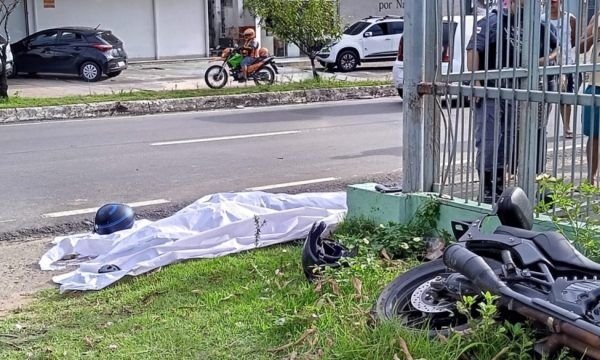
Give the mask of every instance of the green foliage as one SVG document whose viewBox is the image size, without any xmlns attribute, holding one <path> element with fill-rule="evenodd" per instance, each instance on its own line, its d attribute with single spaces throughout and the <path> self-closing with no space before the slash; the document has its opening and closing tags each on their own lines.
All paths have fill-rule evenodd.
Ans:
<svg viewBox="0 0 600 360">
<path fill-rule="evenodd" d="M 480 297 L 467 296 L 463 297 L 463 301 L 458 303 L 458 310 L 462 315 L 467 317 L 470 326 L 468 330 L 461 334 L 453 334 L 448 342 L 456 342 L 462 350 L 460 357 L 484 359 L 530 359 L 533 348 L 533 334 L 519 323 L 513 324 L 506 322 L 498 323 L 498 310 L 496 304 L 498 297 L 486 292 Z"/>
<path fill-rule="evenodd" d="M 308 56 L 311 60 L 313 68 L 313 74 L 317 77 L 314 65 L 314 60 L 318 51 L 329 42 L 337 39 L 341 36 L 342 24 L 338 13 L 339 5 L 339 0 L 245 0 L 244 5 L 251 13 L 263 19 L 263 24 L 280 39 L 296 45 L 302 53 Z"/>
<path fill-rule="evenodd" d="M 541 194 L 547 194 L 546 199 L 539 202 L 536 208 L 536 212 L 547 214 L 551 217 L 559 232 L 572 241 L 577 248 L 587 256 L 596 261 L 600 261 L 600 243 L 597 239 L 600 232 L 600 222 L 598 216 L 600 212 L 600 189 L 586 182 L 577 187 L 573 184 L 560 179 L 544 175 L 537 178 Z"/>
<path fill-rule="evenodd" d="M 339 225 L 334 238 L 347 246 L 367 252 L 380 253 L 384 251 L 393 259 L 421 257 L 426 251 L 425 237 L 440 235 L 436 229 L 439 215 L 440 204 L 433 199 L 426 202 L 417 212 L 413 219 L 408 224 L 391 223 L 378 225 L 373 221 L 361 218 L 348 220 Z"/>
</svg>

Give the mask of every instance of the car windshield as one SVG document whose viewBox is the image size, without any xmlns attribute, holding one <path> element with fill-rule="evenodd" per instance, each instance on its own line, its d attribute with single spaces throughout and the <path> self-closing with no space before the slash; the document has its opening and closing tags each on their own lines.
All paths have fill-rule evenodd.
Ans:
<svg viewBox="0 0 600 360">
<path fill-rule="evenodd" d="M 347 28 L 344 32 L 344 34 L 349 35 L 358 35 L 370 25 L 370 23 L 366 22 L 356 22 Z"/>
</svg>

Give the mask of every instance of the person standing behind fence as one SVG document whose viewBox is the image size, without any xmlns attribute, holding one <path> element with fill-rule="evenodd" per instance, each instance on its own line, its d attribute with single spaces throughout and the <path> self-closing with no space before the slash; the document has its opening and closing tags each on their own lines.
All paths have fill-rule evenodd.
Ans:
<svg viewBox="0 0 600 360">
<path fill-rule="evenodd" d="M 576 38 L 577 20 L 574 15 L 564 10 L 564 0 L 550 0 L 550 12 L 542 14 L 542 22 L 547 20 L 556 28 L 558 45 L 561 55 L 559 59 L 561 65 L 570 65 L 575 63 L 574 59 L 575 57 L 573 49 L 576 45 Z M 573 134 L 571 130 L 571 123 L 572 105 L 564 104 L 560 106 L 560 112 L 562 119 L 565 138 L 569 139 L 573 138 Z M 561 87 L 561 91 L 565 91 L 571 93 L 576 93 L 576 87 L 574 74 L 570 73 L 562 77 L 558 82 Z M 582 80 L 580 76 L 578 84 L 581 84 Z"/>
<path fill-rule="evenodd" d="M 513 101 L 499 100 L 499 108 L 496 107 L 496 100 L 491 98 L 485 98 L 476 100 L 474 112 L 475 122 L 475 144 L 477 151 L 475 164 L 480 180 L 483 184 L 483 202 L 492 203 L 494 196 L 499 196 L 503 191 L 505 176 L 505 168 L 508 160 L 505 156 L 505 143 L 512 149 L 516 143 L 512 117 L 513 109 Z M 511 68 L 519 65 L 514 63 L 514 59 L 519 59 L 522 48 L 523 35 L 522 17 L 525 0 L 510 0 L 509 6 L 499 14 L 497 10 L 492 11 L 485 17 L 478 21 L 476 32 L 471 38 L 467 46 L 467 66 L 469 71 L 488 70 L 493 70 L 506 67 Z M 512 79 L 507 79 L 498 84 L 492 79 L 485 86 L 492 87 L 513 88 Z M 540 47 L 540 58 L 544 58 L 544 49 L 546 29 L 546 25 L 541 22 L 540 27 L 541 38 Z M 556 48 L 556 38 L 551 30 L 549 42 L 551 50 Z M 500 44 L 496 42 L 498 29 L 500 32 Z M 474 86 L 483 86 L 482 81 L 477 81 Z M 517 18 L 521 18 L 521 23 L 517 23 Z M 480 172 L 483 166 L 483 174 Z"/>
<path fill-rule="evenodd" d="M 591 184 L 595 184 L 595 179 L 597 175 L 599 162 L 600 126 L 600 106 L 584 106 L 582 117 L 582 131 L 584 135 L 588 137 L 586 148 L 586 152 L 589 169 L 588 179 Z M 593 48 L 593 61 L 600 66 L 600 48 L 598 45 L 600 42 L 600 11 L 590 19 L 584 35 L 580 40 L 579 49 L 579 53 L 586 53 Z M 600 67 L 593 73 L 593 78 L 591 82 L 585 90 L 585 94 L 600 94 Z"/>
</svg>

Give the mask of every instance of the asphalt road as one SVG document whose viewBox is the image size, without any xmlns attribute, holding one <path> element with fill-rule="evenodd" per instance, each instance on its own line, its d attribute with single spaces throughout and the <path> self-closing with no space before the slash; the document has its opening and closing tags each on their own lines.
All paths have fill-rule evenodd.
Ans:
<svg viewBox="0 0 600 360">
<path fill-rule="evenodd" d="M 93 215 L 89 210 L 111 201 L 150 204 L 139 208 L 178 206 L 195 200 L 206 194 L 259 188 L 268 191 L 301 191 L 306 188 L 317 189 L 343 188 L 343 184 L 380 178 L 397 173 L 401 165 L 401 102 L 396 98 L 387 99 L 211 112 L 162 115 L 139 117 L 47 122 L 0 126 L 0 185 L 0 233 L 7 233 L 22 229 L 43 229 L 75 221 L 90 220 Z"/>
</svg>

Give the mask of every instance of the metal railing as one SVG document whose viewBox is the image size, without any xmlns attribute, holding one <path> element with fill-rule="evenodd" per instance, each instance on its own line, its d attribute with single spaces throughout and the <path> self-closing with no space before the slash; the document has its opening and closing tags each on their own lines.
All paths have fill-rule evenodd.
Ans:
<svg viewBox="0 0 600 360">
<path fill-rule="evenodd" d="M 600 134 L 600 102 L 596 93 L 600 93 L 600 21 L 590 16 L 600 11 L 597 1 L 510 0 L 494 2 L 472 14 L 462 0 L 426 0 L 406 2 L 404 42 L 404 127 L 403 188 L 407 191 L 435 191 L 445 195 L 483 202 L 493 203 L 504 187 L 514 185 L 523 187 L 532 200 L 536 197 L 536 178 L 543 173 L 579 184 L 584 181 L 596 182 Z M 569 126 L 573 136 L 569 136 Z"/>
</svg>

